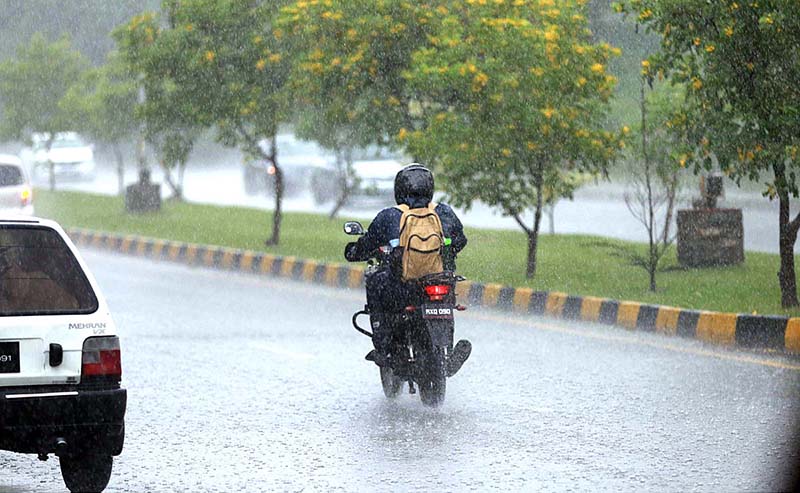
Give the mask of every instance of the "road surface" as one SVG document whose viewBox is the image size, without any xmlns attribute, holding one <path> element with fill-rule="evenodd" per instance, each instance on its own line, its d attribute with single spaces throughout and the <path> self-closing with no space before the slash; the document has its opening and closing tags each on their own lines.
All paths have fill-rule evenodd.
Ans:
<svg viewBox="0 0 800 493">
<path fill-rule="evenodd" d="M 800 361 L 717 349 L 691 341 L 597 326 L 471 310 L 458 317 L 457 334 L 474 342 L 473 356 L 450 382 L 444 407 L 436 410 L 425 409 L 415 396 L 404 395 L 392 402 L 382 397 L 376 368 L 362 359 L 371 343 L 349 327 L 350 314 L 363 304 L 362 293 L 89 251 L 84 254 L 106 295 L 122 335 L 124 382 L 129 391 L 126 443 L 107 492 L 234 491 L 465 491 L 580 490 L 603 491 L 760 491 L 785 488 L 791 464 L 798 462 L 796 425 L 800 412 Z M 34 457 L 0 452 L 0 493 L 64 491 L 56 458 L 42 463 Z"/>
</svg>

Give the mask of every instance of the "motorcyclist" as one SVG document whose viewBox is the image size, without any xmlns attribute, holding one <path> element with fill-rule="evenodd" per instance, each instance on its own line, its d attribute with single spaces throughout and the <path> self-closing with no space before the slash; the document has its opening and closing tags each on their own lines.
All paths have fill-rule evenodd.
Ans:
<svg viewBox="0 0 800 493">
<path fill-rule="evenodd" d="M 393 328 L 406 305 L 410 288 L 401 278 L 399 271 L 396 267 L 397 262 L 393 262 L 395 268 L 387 268 L 368 276 L 366 281 L 367 301 L 370 311 L 370 320 L 373 332 L 373 344 L 376 350 L 367 355 L 367 359 L 372 359 L 380 366 L 388 364 L 393 333 Z M 399 243 L 401 211 L 398 207 L 388 207 L 379 212 L 364 235 L 358 241 L 346 244 L 344 256 L 349 261 L 366 261 L 379 247 L 386 246 L 396 247 Z M 412 163 L 400 170 L 395 177 L 394 190 L 395 200 L 398 205 L 405 204 L 412 208 L 427 207 L 432 201 L 434 190 L 434 178 L 432 172 L 422 164 Z M 434 209 L 442 224 L 442 229 L 448 245 L 445 252 L 444 264 L 446 270 L 455 270 L 455 255 L 463 249 L 467 243 L 462 224 L 450 206 L 439 203 Z"/>
</svg>

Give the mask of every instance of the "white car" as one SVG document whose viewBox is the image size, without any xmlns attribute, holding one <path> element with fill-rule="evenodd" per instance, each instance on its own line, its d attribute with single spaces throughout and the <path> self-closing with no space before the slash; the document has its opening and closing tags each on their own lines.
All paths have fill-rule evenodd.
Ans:
<svg viewBox="0 0 800 493">
<path fill-rule="evenodd" d="M 324 169 L 318 168 L 312 177 L 312 191 L 315 202 L 319 204 L 335 200 L 340 196 L 342 188 L 345 183 L 354 188 L 350 194 L 351 199 L 376 199 L 380 201 L 394 203 L 394 180 L 396 175 L 409 161 L 403 156 L 383 147 L 372 146 L 365 149 L 357 149 L 354 153 L 350 176 L 343 177 L 343 170 L 330 166 Z"/>
<path fill-rule="evenodd" d="M 120 342 L 107 305 L 93 277 L 73 244 L 57 223 L 36 218 L 10 218 L 0 215 L 0 449 L 27 454 L 36 454 L 45 461 L 50 453 L 58 456 L 63 479 L 70 491 L 102 491 L 109 481 L 114 457 L 122 452 L 124 439 L 124 419 L 127 395 L 121 384 Z"/>
<path fill-rule="evenodd" d="M 49 179 L 50 165 L 52 161 L 55 178 L 60 181 L 67 180 L 93 180 L 95 173 L 94 146 L 88 143 L 78 134 L 74 132 L 63 132 L 56 134 L 48 153 L 46 149 L 48 134 L 42 133 L 36 133 L 32 135 L 32 147 L 24 150 L 21 155 L 24 161 L 31 166 L 34 178 L 37 182 Z"/>
<path fill-rule="evenodd" d="M 15 156 L 0 154 L 0 214 L 34 215 L 34 213 L 32 189 L 30 185 L 28 177 L 20 159 Z"/>
<path fill-rule="evenodd" d="M 334 162 L 335 158 L 330 152 L 326 151 L 314 142 L 300 140 L 292 134 L 279 134 L 276 138 L 278 164 L 283 172 L 284 180 L 284 188 L 286 195 L 295 195 L 308 188 L 313 170 L 328 167 Z M 271 194 L 274 189 L 274 180 L 275 168 L 269 163 L 251 156 L 245 156 L 243 165 L 245 192 L 250 195 L 267 193 Z M 265 153 L 270 153 L 270 141 L 262 141 L 259 145 Z"/>
</svg>

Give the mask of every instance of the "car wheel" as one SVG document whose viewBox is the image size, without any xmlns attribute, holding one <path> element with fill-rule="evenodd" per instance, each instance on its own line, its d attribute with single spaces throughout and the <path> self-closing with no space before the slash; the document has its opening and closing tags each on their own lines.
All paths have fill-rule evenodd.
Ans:
<svg viewBox="0 0 800 493">
<path fill-rule="evenodd" d="M 102 492 L 106 487 L 110 479 L 113 465 L 113 457 L 110 455 L 94 454 L 88 453 L 84 454 L 66 455 L 59 458 L 60 466 L 64 482 L 68 489 L 73 493 L 89 493 Z"/>
<path fill-rule="evenodd" d="M 311 184 L 311 189 L 314 201 L 316 205 L 321 205 L 334 200 L 335 196 L 336 178 L 331 174 L 319 171 L 317 171 L 312 175 Z"/>
<path fill-rule="evenodd" d="M 244 170 L 244 183 L 245 193 L 248 195 L 256 195 L 259 191 L 259 186 L 258 179 L 262 177 L 256 175 L 256 173 L 252 166 L 245 165 Z"/>
</svg>

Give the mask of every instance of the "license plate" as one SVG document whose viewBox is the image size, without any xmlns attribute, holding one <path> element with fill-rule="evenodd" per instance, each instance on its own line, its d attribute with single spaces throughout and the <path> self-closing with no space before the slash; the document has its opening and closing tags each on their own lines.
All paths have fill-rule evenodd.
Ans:
<svg viewBox="0 0 800 493">
<path fill-rule="evenodd" d="M 0 373 L 20 373 L 19 350 L 19 342 L 0 342 Z"/>
<path fill-rule="evenodd" d="M 448 306 L 424 305 L 422 311 L 424 319 L 453 319 L 453 308 Z"/>
</svg>

